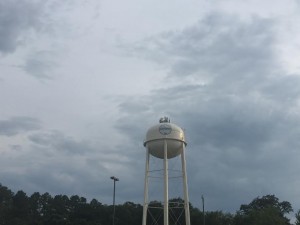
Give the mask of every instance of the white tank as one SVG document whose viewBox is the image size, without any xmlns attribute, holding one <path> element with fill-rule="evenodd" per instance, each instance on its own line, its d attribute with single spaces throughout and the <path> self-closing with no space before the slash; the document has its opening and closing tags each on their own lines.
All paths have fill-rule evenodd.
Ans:
<svg viewBox="0 0 300 225">
<path fill-rule="evenodd" d="M 167 144 L 167 158 L 169 159 L 177 156 L 182 153 L 183 147 L 183 143 L 186 147 L 187 143 L 186 142 L 184 133 L 182 129 L 178 126 L 172 123 L 170 123 L 170 120 L 166 117 L 160 119 L 160 123 L 148 129 L 147 133 L 146 134 L 146 138 L 144 142 L 144 146 L 149 149 L 149 153 L 155 157 L 160 158 L 164 158 L 164 140 L 166 140 Z"/>
</svg>

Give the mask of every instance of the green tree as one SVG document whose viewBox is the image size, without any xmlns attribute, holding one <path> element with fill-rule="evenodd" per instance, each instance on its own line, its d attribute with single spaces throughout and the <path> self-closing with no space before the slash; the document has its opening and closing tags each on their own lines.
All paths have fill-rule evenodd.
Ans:
<svg viewBox="0 0 300 225">
<path fill-rule="evenodd" d="M 233 215 L 229 213 L 224 213 L 221 211 L 216 211 L 214 212 L 207 212 L 206 215 L 206 224 L 209 225 L 231 225 L 233 220 Z M 201 224 L 203 224 L 202 222 Z"/>
<path fill-rule="evenodd" d="M 72 225 L 91 225 L 96 224 L 95 222 L 97 218 L 97 216 L 93 213 L 95 212 L 93 209 L 94 206 L 92 206 L 88 203 L 87 202 L 85 198 L 74 195 L 76 196 L 71 196 L 70 201 L 71 205 L 70 216 L 70 221 Z"/>
<path fill-rule="evenodd" d="M 289 219 L 284 215 L 293 211 L 291 204 L 287 201 L 279 202 L 279 199 L 273 195 L 267 195 L 260 198 L 258 197 L 253 200 L 250 204 L 245 204 L 241 205 L 240 209 L 237 213 L 234 220 L 236 225 L 275 225 L 273 224 L 280 225 L 290 225 Z"/>
<path fill-rule="evenodd" d="M 40 212 L 41 218 L 43 222 L 43 224 L 47 225 L 48 223 L 49 225 L 51 224 L 52 210 L 52 201 L 53 199 L 51 195 L 47 192 L 42 195 L 41 194 L 40 201 Z"/>
<path fill-rule="evenodd" d="M 6 187 L 1 185 L 1 182 L 0 184 L 0 225 L 4 225 L 8 224 L 9 216 L 11 213 L 13 203 L 13 199 L 14 193 Z"/>
<path fill-rule="evenodd" d="M 277 209 L 280 214 L 283 215 L 287 213 L 289 213 L 293 211 L 291 204 L 288 202 L 287 201 L 279 202 L 279 199 L 273 195 L 267 195 L 260 198 L 258 197 L 253 200 L 250 204 L 246 205 L 241 205 L 240 210 L 241 211 L 246 214 L 251 211 L 256 210 L 265 209 L 263 208 L 271 207 Z"/>
<path fill-rule="evenodd" d="M 35 225 L 41 224 L 41 213 L 42 207 L 41 200 L 41 196 L 39 192 L 36 192 L 32 194 L 29 199 L 29 210 L 30 210 L 29 214 L 30 220 L 30 224 Z"/>
<path fill-rule="evenodd" d="M 69 198 L 65 195 L 56 195 L 53 199 L 51 203 L 51 224 L 64 225 L 70 224 L 69 223 L 69 209 L 70 211 Z"/>
<path fill-rule="evenodd" d="M 25 192 L 24 192 L 20 190 L 13 196 L 13 200 L 12 217 L 9 223 L 7 224 L 18 225 L 25 225 L 29 223 L 29 215 L 30 211 L 29 204 L 29 199 Z"/>
<path fill-rule="evenodd" d="M 300 225 L 300 211 L 299 209 L 295 215 L 296 219 L 295 225 Z"/>
<path fill-rule="evenodd" d="M 115 223 L 118 225 L 128 225 L 126 224 L 135 225 L 140 225 L 142 221 L 142 214 L 143 208 L 140 204 L 136 204 L 132 202 L 126 202 L 122 205 L 117 205 L 116 208 L 116 214 Z"/>
<path fill-rule="evenodd" d="M 190 220 L 191 224 L 203 225 L 203 215 L 202 211 L 201 211 L 197 208 L 191 207 L 190 210 Z"/>
</svg>

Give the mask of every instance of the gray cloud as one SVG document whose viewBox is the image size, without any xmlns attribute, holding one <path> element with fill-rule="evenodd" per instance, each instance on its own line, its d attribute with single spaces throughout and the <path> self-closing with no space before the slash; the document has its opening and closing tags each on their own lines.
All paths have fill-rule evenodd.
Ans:
<svg viewBox="0 0 300 225">
<path fill-rule="evenodd" d="M 166 32 L 159 36 L 151 37 L 137 44 L 134 51 L 149 59 L 153 60 L 159 63 L 168 63 L 170 66 L 170 76 L 177 76 L 181 78 L 184 76 L 196 76 L 199 78 L 219 79 L 221 83 L 225 79 L 228 83 L 229 79 L 234 81 L 237 76 L 243 76 L 242 82 L 255 81 L 255 78 L 261 74 L 269 73 L 274 66 L 273 49 L 273 20 L 254 17 L 251 21 L 242 23 L 236 17 L 232 16 L 217 14 L 211 14 L 202 20 L 197 24 L 181 31 L 171 32 Z"/>
<path fill-rule="evenodd" d="M 64 152 L 70 154 L 85 154 L 83 153 L 88 152 L 90 153 L 94 151 L 88 144 L 82 141 L 77 141 L 70 137 L 66 137 L 63 133 L 56 131 L 52 131 L 48 132 L 41 132 L 33 134 L 32 134 L 28 137 L 30 141 L 41 146 L 52 149 L 52 150 L 60 152 Z"/>
<path fill-rule="evenodd" d="M 53 53 L 49 51 L 38 51 L 40 52 L 35 52 L 32 54 L 27 58 L 25 66 L 21 67 L 29 74 L 39 79 L 51 79 L 53 76 L 53 72 L 54 68 L 58 65 L 55 61 L 54 53 Z"/>
<path fill-rule="evenodd" d="M 0 120 L 0 135 L 11 136 L 16 135 L 16 134 L 28 131 L 36 130 L 41 128 L 41 124 L 40 123 L 37 119 L 29 117 L 12 117 L 12 118 L 5 120 Z"/>
<path fill-rule="evenodd" d="M 142 202 L 145 155 L 143 141 L 147 129 L 159 120 L 158 116 L 170 115 L 172 122 L 182 126 L 186 131 L 188 142 L 187 157 L 190 200 L 194 205 L 199 206 L 201 193 L 205 195 L 208 210 L 236 211 L 240 204 L 249 202 L 258 195 L 275 194 L 281 199 L 291 201 L 295 209 L 300 208 L 299 203 L 293 201 L 300 195 L 297 180 L 299 168 L 299 144 L 300 124 L 298 111 L 299 87 L 299 77 L 286 73 L 277 60 L 275 48 L 276 44 L 276 24 L 273 20 L 256 17 L 243 21 L 238 17 L 213 13 L 187 29 L 165 32 L 160 35 L 149 37 L 129 47 L 131 56 L 149 60 L 167 71 L 168 75 L 166 79 L 148 94 L 118 98 L 119 112 L 110 112 L 114 117 L 104 124 L 93 122 L 93 127 L 99 126 L 99 134 L 85 132 L 85 136 L 93 136 L 88 140 L 68 135 L 60 131 L 39 130 L 40 124 L 25 118 L 21 119 L 12 118 L 0 121 L 0 135 L 10 136 L 29 131 L 28 142 L 17 137 L 3 138 L 4 150 L 1 148 L 0 169 L 1 182 L 10 187 L 21 189 L 29 193 L 35 191 L 49 192 L 53 194 L 79 194 L 89 198 L 94 197 L 105 203 L 111 203 L 112 183 L 108 176 L 114 175 L 119 177 L 117 202 L 128 201 Z M 22 69 L 37 78 L 50 78 L 49 72 L 59 62 L 53 53 L 37 47 L 28 56 Z M 41 10 L 39 14 L 32 17 L 33 21 L 21 26 L 19 20 L 10 29 L 15 32 L 11 41 L 4 36 L 0 38 L 11 50 L 0 50 L 3 54 L 13 52 L 26 38 L 27 32 L 35 31 L 43 25 L 38 17 L 43 11 L 41 5 L 37 5 Z M 90 121 L 88 117 L 95 114 L 95 105 L 89 103 L 82 105 L 81 97 L 76 103 L 85 114 L 80 124 Z M 47 13 L 54 12 L 61 7 L 61 1 L 48 2 Z M 62 23 L 62 12 L 52 23 L 57 25 Z M 82 97 L 94 90 L 85 91 L 82 85 Z M 113 107 L 102 106 L 98 109 L 106 111 Z M 50 86 L 62 90 L 63 84 Z M 158 189 L 150 195 L 154 198 L 158 196 Z M 162 166 L 160 162 L 153 162 L 152 166 Z M 117 65 L 108 57 L 107 62 Z M 96 94 L 92 96 L 103 96 L 101 92 Z M 59 102 L 67 101 L 62 97 Z M 73 1 L 67 1 L 70 7 Z M 56 118 L 62 119 L 64 114 Z M 60 26 L 61 32 L 65 26 Z"/>
<path fill-rule="evenodd" d="M 42 14 L 41 7 L 43 7 L 42 1 L 38 2 L 35 2 L 27 0 L 22 1 L 12 0 L 8 1 L 2 0 L 0 2 L 0 53 L 9 53 L 14 51 L 24 40 L 24 33 L 26 34 L 30 29 L 37 30 L 41 25 L 41 18 L 40 18 Z"/>
<path fill-rule="evenodd" d="M 51 8 L 51 4 L 47 1 L 33 1 L 29 0 L 19 1 L 14 0 L 10 1 L 0 0 L 0 53 L 4 54 L 13 53 L 19 46 L 30 45 L 33 41 L 35 35 L 39 35 L 43 33 L 54 33 L 53 25 L 51 23 L 51 17 L 47 11 Z M 28 74 L 40 79 L 48 79 L 52 77 L 50 73 L 55 65 L 53 56 L 49 58 L 50 54 L 45 51 L 36 51 L 31 53 L 25 61 L 25 65 L 12 65 L 15 67 L 25 70 Z"/>
<path fill-rule="evenodd" d="M 91 141 L 85 140 L 78 140 L 72 137 L 67 136 L 61 132 L 57 131 L 45 131 L 32 134 L 28 137 L 32 144 L 31 148 L 36 152 L 42 152 L 48 156 L 49 160 L 59 164 L 64 162 L 68 157 L 72 160 L 78 161 L 79 168 L 72 164 L 68 163 L 64 166 L 56 166 L 62 173 L 67 173 L 77 183 L 81 178 L 80 185 L 84 185 L 91 182 L 93 178 L 96 180 L 92 182 L 98 182 L 102 181 L 102 176 L 109 176 L 109 170 L 112 174 L 114 170 L 120 171 L 117 173 L 127 173 L 124 171 L 130 171 L 134 165 L 135 158 L 130 159 L 131 152 L 130 149 L 124 149 L 124 146 L 117 146 L 116 149 L 109 146 L 106 146 L 100 143 L 95 144 Z M 92 193 L 99 194 L 99 190 L 96 191 L 97 188 L 85 187 L 93 190 Z M 133 179 L 135 177 L 130 178 L 131 174 L 123 174 L 123 180 L 127 176 L 129 176 L 128 180 Z M 86 176 L 87 182 L 82 182 L 82 176 Z M 61 160 L 56 160 L 57 155 L 61 156 Z M 55 170 L 50 169 L 50 172 L 56 174 Z M 78 171 L 81 166 L 82 170 Z M 69 183 L 65 185 L 70 185 Z M 101 188 L 106 188 L 105 186 Z M 131 162 L 132 159 L 133 165 Z"/>
<path fill-rule="evenodd" d="M 134 166 L 134 161 L 131 162 L 127 155 L 127 151 L 122 151 L 121 147 L 117 150 L 110 147 L 102 145 L 101 143 L 93 144 L 92 141 L 80 140 L 66 135 L 59 131 L 36 131 L 31 133 L 28 137 L 30 141 L 29 145 L 10 145 L 10 154 L 14 154 L 14 158 L 5 151 L 0 160 L 1 167 L 0 176 L 3 183 L 8 184 L 14 188 L 18 188 L 25 191 L 29 194 L 37 191 L 48 192 L 52 194 L 69 194 L 67 195 L 77 194 L 89 198 L 96 198 L 100 200 L 104 203 L 111 203 L 111 196 L 106 194 L 111 191 L 111 180 L 108 178 L 112 175 L 118 175 L 122 176 L 122 185 L 130 186 L 136 177 L 136 173 L 131 171 Z M 129 190 L 124 187 L 124 191 L 120 189 L 118 193 L 123 193 L 118 201 L 128 201 L 127 193 L 135 193 L 135 190 Z"/>
<path fill-rule="evenodd" d="M 128 135 L 134 140 L 143 140 L 146 131 L 145 126 L 149 124 L 149 116 L 163 111 L 186 129 L 189 144 L 187 152 L 191 199 L 197 199 L 202 194 L 206 195 L 209 202 L 208 208 L 232 211 L 237 210 L 241 202 L 248 202 L 256 196 L 273 193 L 292 202 L 296 208 L 300 207 L 294 200 L 299 193 L 295 175 L 292 171 L 300 169 L 296 159 L 300 160 L 300 154 L 295 150 L 300 148 L 299 135 L 300 116 L 297 112 L 297 102 L 300 96 L 299 89 L 299 76 L 287 74 L 278 62 L 275 52 L 276 44 L 273 31 L 276 27 L 272 21 L 255 17 L 246 22 L 242 22 L 237 18 L 230 16 L 212 14 L 195 25 L 181 31 L 169 32 L 144 40 L 134 48 L 133 53 L 162 65 L 169 70 L 169 75 L 166 80 L 166 87 L 154 90 L 150 95 L 127 99 L 119 105 L 123 117 L 119 121 L 118 129 Z M 136 130 L 132 120 L 145 124 Z M 140 110 L 134 114 L 128 105 L 133 105 Z M 168 80 L 173 80 L 173 85 L 168 85 Z M 288 183 L 289 193 L 284 192 Z M 126 132 L 131 125 L 131 132 Z"/>
<path fill-rule="evenodd" d="M 69 17 L 72 11 L 77 7 L 87 7 L 87 10 L 92 10 L 95 14 L 96 9 L 92 9 L 94 2 L 90 2 L 80 1 L 76 2 L 67 0 L 62 2 L 57 0 L 50 1 L 36 0 L 38 1 L 26 0 L 21 1 L 13 0 L 8 1 L 0 0 L 0 55 L 12 54 L 21 46 L 25 46 L 28 48 L 24 48 L 26 56 L 23 63 L 16 65 L 9 63 L 4 65 L 7 67 L 14 67 L 22 69 L 28 74 L 39 79 L 51 79 L 53 76 L 53 70 L 57 67 L 58 63 L 57 59 L 63 48 L 66 48 L 67 44 L 64 42 L 84 31 L 79 31 L 78 24 L 72 24 Z"/>
</svg>

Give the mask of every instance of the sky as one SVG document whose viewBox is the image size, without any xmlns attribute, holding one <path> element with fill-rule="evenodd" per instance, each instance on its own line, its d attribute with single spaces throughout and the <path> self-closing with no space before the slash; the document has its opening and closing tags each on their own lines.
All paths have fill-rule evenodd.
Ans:
<svg viewBox="0 0 300 225">
<path fill-rule="evenodd" d="M 142 203 L 145 171 L 145 150 L 143 143 L 148 128 L 157 124 L 161 117 L 168 116 L 171 121 L 184 129 L 187 139 L 186 155 L 190 203 L 197 207 L 201 207 L 201 194 L 205 197 L 205 208 L 210 211 L 221 210 L 227 212 L 236 212 L 242 204 L 247 204 L 256 197 L 274 193 L 281 201 L 290 201 L 295 211 L 300 209 L 299 197 L 300 193 L 300 110 L 300 0 L 243 0 L 191 0 L 187 1 L 129 0 L 125 1 L 105 0 L 0 0 L 0 183 L 14 191 L 23 190 L 29 195 L 34 192 L 83 196 L 90 200 L 94 198 L 105 204 L 111 204 L 113 183 L 109 176 L 117 176 L 116 203 L 121 204 L 127 201 Z M 156 180 L 151 183 L 150 193 L 154 201 L 162 192 L 160 181 Z M 174 183 L 170 188 L 171 197 L 181 196 Z M 151 168 L 160 168 L 162 161 L 152 158 Z M 170 166 L 175 167 L 181 162 L 177 158 L 170 160 Z"/>
</svg>

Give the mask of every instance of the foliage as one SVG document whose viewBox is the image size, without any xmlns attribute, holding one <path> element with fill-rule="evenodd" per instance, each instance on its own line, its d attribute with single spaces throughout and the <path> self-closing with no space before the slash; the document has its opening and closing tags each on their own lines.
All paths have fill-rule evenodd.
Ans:
<svg viewBox="0 0 300 225">
<path fill-rule="evenodd" d="M 240 210 L 236 215 L 234 220 L 236 225 L 275 225 L 273 224 L 280 225 L 290 225 L 289 219 L 285 217 L 285 214 L 289 213 L 293 211 L 291 204 L 287 201 L 279 202 L 279 199 L 273 195 L 267 195 L 260 198 L 258 197 L 253 200 L 250 204 L 246 205 L 245 204 L 241 205 Z"/>
<path fill-rule="evenodd" d="M 300 211 L 299 209 L 295 215 L 296 220 L 295 225 L 300 225 Z"/>
<path fill-rule="evenodd" d="M 224 213 L 221 211 L 217 211 L 215 212 L 210 212 L 206 213 L 205 218 L 206 216 L 206 224 L 219 225 L 231 225 L 233 220 L 233 215 L 229 213 Z"/>
<path fill-rule="evenodd" d="M 0 184 L 0 225 L 112 225 L 112 220 L 113 206 L 109 205 L 104 205 L 94 198 L 89 202 L 83 197 L 76 195 L 69 197 L 65 195 L 57 195 L 53 197 L 48 193 L 41 194 L 37 192 L 28 197 L 25 192 L 20 190 L 15 194 L 6 187 Z M 292 211 L 291 203 L 285 201 L 281 202 L 273 195 L 267 195 L 260 198 L 255 198 L 251 203 L 241 205 L 240 209 L 236 214 L 224 213 L 222 211 L 208 212 L 204 213 L 190 204 L 190 217 L 192 225 L 203 225 L 205 220 L 205 225 L 290 225 L 289 221 L 284 215 Z M 143 209 L 142 205 L 131 202 L 126 202 L 121 205 L 116 205 L 116 212 L 115 225 L 140 225 L 142 221 L 142 217 Z M 185 225 L 184 202 L 181 198 L 170 199 L 169 208 L 169 215 L 170 225 Z M 163 204 L 157 201 L 149 202 L 149 212 L 147 218 L 147 224 L 163 224 Z M 296 225 L 300 225 L 300 209 L 296 214 Z"/>
</svg>

